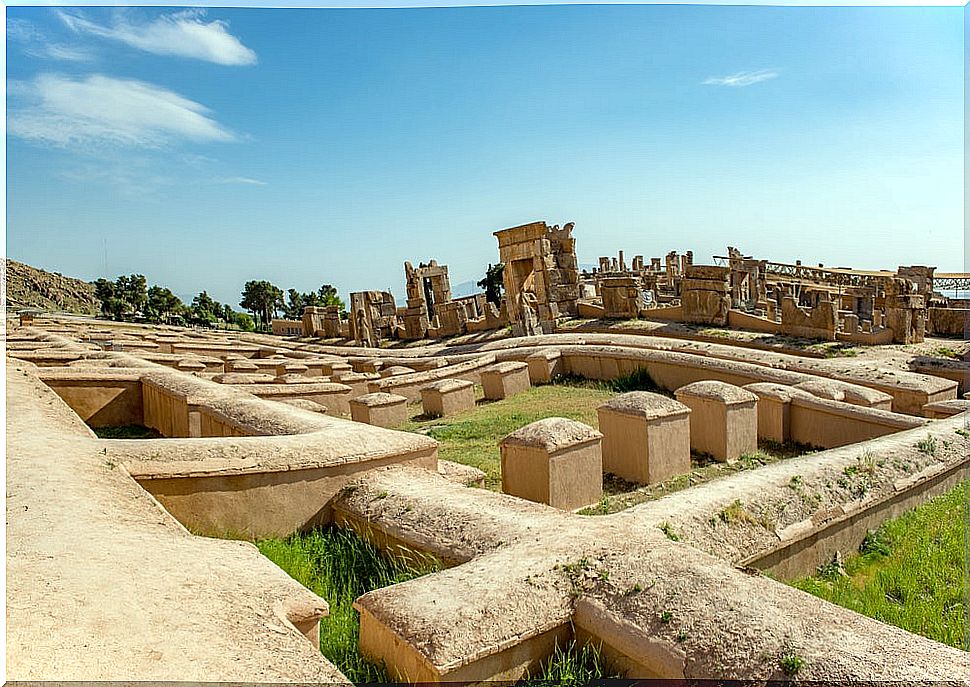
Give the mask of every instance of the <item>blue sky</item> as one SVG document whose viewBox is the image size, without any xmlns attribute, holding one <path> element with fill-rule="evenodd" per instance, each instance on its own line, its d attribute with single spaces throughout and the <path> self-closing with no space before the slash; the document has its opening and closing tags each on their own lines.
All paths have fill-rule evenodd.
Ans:
<svg viewBox="0 0 970 687">
<path fill-rule="evenodd" d="M 757 257 L 862 268 L 893 268 L 900 264 L 933 264 L 943 271 L 963 271 L 963 8 L 883 8 L 640 6 L 621 5 L 395 9 L 67 8 L 7 7 L 7 256 L 87 280 L 137 271 L 185 296 L 204 290 L 236 306 L 243 282 L 254 277 L 306 291 L 328 281 L 347 291 L 390 288 L 403 304 L 403 262 L 435 258 L 451 267 L 452 284 L 479 278 L 498 253 L 492 231 L 530 221 L 575 222 L 580 262 L 618 251 L 649 256 L 691 249 L 700 263 L 734 245 Z"/>
</svg>

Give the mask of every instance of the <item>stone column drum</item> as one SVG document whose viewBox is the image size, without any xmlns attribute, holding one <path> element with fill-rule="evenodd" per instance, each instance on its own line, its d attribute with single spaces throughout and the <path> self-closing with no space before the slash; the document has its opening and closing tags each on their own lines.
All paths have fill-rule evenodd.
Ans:
<svg viewBox="0 0 970 687">
<path fill-rule="evenodd" d="M 501 458 L 502 488 L 504 493 L 566 510 L 575 510 L 598 502 L 602 493 L 602 465 L 601 446 L 602 434 L 588 425 L 564 418 L 553 417 L 537 421 L 508 435 L 500 442 Z"/>
<path fill-rule="evenodd" d="M 474 384 L 469 381 L 457 379 L 446 379 L 431 384 L 421 389 L 421 396 L 424 415 L 431 417 L 440 417 L 452 415 L 475 408 L 475 399 Z"/>
<path fill-rule="evenodd" d="M 603 435 L 602 452 L 604 472 L 611 473 L 625 480 L 641 484 L 653 484 L 690 472 L 690 408 L 680 402 L 660 394 L 641 391 L 634 391 L 618 395 L 598 408 L 599 428 Z"/>
<path fill-rule="evenodd" d="M 692 383 L 678 389 L 675 393 L 677 400 L 689 407 L 692 411 L 690 423 L 690 441 L 692 450 L 710 455 L 717 460 L 725 462 L 734 462 L 740 455 L 757 450 L 758 422 L 758 396 L 742 388 L 721 381 L 706 380 Z"/>
<path fill-rule="evenodd" d="M 536 384 L 546 384 L 550 383 L 558 376 L 562 373 L 563 363 L 560 351 L 553 349 L 545 349 L 528 356 L 526 362 L 531 383 Z"/>
<path fill-rule="evenodd" d="M 352 419 L 355 421 L 387 428 L 400 426 L 407 421 L 407 397 L 381 392 L 377 392 L 360 396 L 349 401 Z"/>
<path fill-rule="evenodd" d="M 528 364 L 521 362 L 508 361 L 495 364 L 481 370 L 481 380 L 485 399 L 500 400 L 529 389 L 531 385 L 529 375 Z"/>
</svg>

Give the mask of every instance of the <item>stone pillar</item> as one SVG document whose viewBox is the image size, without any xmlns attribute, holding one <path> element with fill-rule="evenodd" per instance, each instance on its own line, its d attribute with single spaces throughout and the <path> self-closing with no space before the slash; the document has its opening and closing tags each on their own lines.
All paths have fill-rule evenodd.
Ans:
<svg viewBox="0 0 970 687">
<path fill-rule="evenodd" d="M 355 421 L 387 428 L 400 426 L 407 421 L 407 398 L 400 395 L 378 392 L 360 396 L 349 401 L 352 419 Z"/>
<path fill-rule="evenodd" d="M 708 380 L 691 383 L 675 391 L 676 399 L 692 410 L 690 429 L 691 448 L 700 453 L 705 453 L 722 462 L 733 462 L 742 454 L 757 451 L 758 419 L 757 408 L 758 396 L 749 391 L 720 381 Z"/>
<path fill-rule="evenodd" d="M 429 417 L 440 417 L 452 415 L 473 409 L 475 404 L 474 384 L 470 381 L 455 379 L 445 379 L 431 384 L 421 389 L 422 406 L 424 414 Z"/>
<path fill-rule="evenodd" d="M 502 485 L 504 493 L 565 510 L 575 510 L 598 502 L 602 493 L 602 464 L 601 447 L 602 433 L 584 424 L 564 418 L 552 417 L 535 422 L 508 435 L 500 441 Z"/>
<path fill-rule="evenodd" d="M 562 373 L 563 363 L 560 351 L 556 349 L 544 349 L 536 352 L 527 357 L 526 362 L 528 369 L 531 384 L 546 384 L 550 383 Z"/>
<path fill-rule="evenodd" d="M 529 389 L 531 385 L 527 363 L 509 361 L 497 363 L 481 370 L 481 381 L 485 398 L 491 400 L 500 400 Z"/>
<path fill-rule="evenodd" d="M 745 390 L 755 394 L 758 398 L 757 409 L 757 437 L 780 444 L 790 441 L 791 401 L 796 392 L 791 387 L 773 383 L 754 383 L 743 386 Z"/>
<path fill-rule="evenodd" d="M 611 473 L 625 480 L 641 484 L 653 484 L 690 472 L 690 408 L 675 400 L 659 394 L 641 391 L 634 391 L 617 396 L 597 408 L 599 427 L 603 435 L 602 451 L 604 472 Z"/>
</svg>

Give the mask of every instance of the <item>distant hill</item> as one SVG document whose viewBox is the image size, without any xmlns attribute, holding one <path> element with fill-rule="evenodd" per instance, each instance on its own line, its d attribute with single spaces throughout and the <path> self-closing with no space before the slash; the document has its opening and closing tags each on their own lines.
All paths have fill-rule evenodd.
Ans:
<svg viewBox="0 0 970 687">
<path fill-rule="evenodd" d="M 474 295 L 483 292 L 483 289 L 477 285 L 476 281 L 467 281 L 451 286 L 452 297 L 457 298 Z"/>
<path fill-rule="evenodd" d="M 93 284 L 71 277 L 66 277 L 58 273 L 45 271 L 7 258 L 5 262 L 6 278 L 6 305 L 8 312 L 28 307 L 83 314 L 96 314 L 100 307 Z"/>
</svg>

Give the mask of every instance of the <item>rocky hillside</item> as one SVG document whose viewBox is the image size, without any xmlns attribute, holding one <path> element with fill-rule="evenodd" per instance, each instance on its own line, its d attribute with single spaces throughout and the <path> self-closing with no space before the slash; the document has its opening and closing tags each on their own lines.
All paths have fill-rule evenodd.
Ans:
<svg viewBox="0 0 970 687">
<path fill-rule="evenodd" d="M 87 314 L 96 314 L 99 308 L 99 303 L 95 296 L 94 286 L 88 282 L 35 268 L 7 258 L 5 262 L 6 276 L 6 305 L 8 312 L 15 312 L 18 308 L 33 307 L 48 310 Z"/>
</svg>

